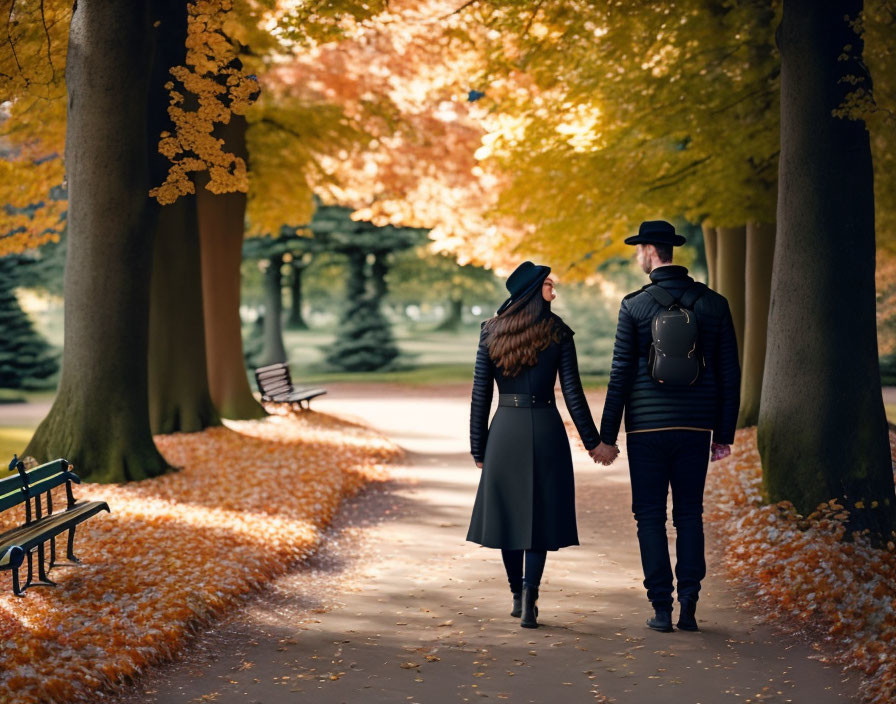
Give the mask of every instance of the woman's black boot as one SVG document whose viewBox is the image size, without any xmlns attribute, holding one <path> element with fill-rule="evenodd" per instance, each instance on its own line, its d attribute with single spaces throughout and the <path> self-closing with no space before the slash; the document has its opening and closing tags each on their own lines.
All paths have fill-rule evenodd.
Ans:
<svg viewBox="0 0 896 704">
<path fill-rule="evenodd" d="M 538 611 L 536 604 L 538 598 L 539 588 L 524 585 L 522 593 L 522 609 L 521 626 L 525 628 L 538 628 L 537 619 Z"/>
<path fill-rule="evenodd" d="M 512 603 L 512 610 L 510 615 L 513 617 L 520 618 L 522 611 L 522 591 L 517 591 L 512 593 L 513 600 Z"/>
</svg>

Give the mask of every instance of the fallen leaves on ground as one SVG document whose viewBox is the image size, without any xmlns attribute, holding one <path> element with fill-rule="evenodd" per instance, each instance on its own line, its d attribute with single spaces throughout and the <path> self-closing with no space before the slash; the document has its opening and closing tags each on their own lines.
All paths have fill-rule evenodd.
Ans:
<svg viewBox="0 0 896 704">
<path fill-rule="evenodd" d="M 102 513 L 77 528 L 74 551 L 84 562 L 80 566 L 57 566 L 49 575 L 59 586 L 30 588 L 23 599 L 12 595 L 10 575 L 0 596 L 0 700 L 25 704 L 94 701 L 96 690 L 109 688 L 158 661 L 173 657 L 193 632 L 235 605 L 240 596 L 259 588 L 312 554 L 342 499 L 369 482 L 387 479 L 385 464 L 396 460 L 402 452 L 389 440 L 361 426 L 319 413 L 307 412 L 295 415 L 273 415 L 259 421 L 227 421 L 225 427 L 155 437 L 156 443 L 167 460 L 183 470 L 154 479 L 123 485 L 83 484 L 74 488 L 77 499 L 107 500 L 112 514 Z M 24 519 L 13 510 L 0 515 L 0 532 Z M 64 493 L 54 490 L 54 506 L 64 505 Z M 57 542 L 64 556 L 64 536 Z"/>
<path fill-rule="evenodd" d="M 896 702 L 896 554 L 892 546 L 878 550 L 861 536 L 844 543 L 846 509 L 834 501 L 822 504 L 812 516 L 800 517 L 789 503 L 763 504 L 761 494 L 761 462 L 756 443 L 756 428 L 738 430 L 731 456 L 712 465 L 707 484 L 707 519 L 724 543 L 725 566 L 734 579 L 747 586 L 762 607 L 785 626 L 798 626 L 811 636 L 819 634 L 821 652 L 834 654 L 826 657 L 861 672 L 865 676 L 859 690 L 866 701 L 881 704 Z M 890 432 L 891 451 L 896 459 L 896 433 Z"/>
</svg>

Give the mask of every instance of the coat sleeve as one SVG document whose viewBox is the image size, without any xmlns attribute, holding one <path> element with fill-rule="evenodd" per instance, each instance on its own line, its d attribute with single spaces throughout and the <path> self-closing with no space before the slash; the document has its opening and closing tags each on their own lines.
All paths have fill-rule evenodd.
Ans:
<svg viewBox="0 0 896 704">
<path fill-rule="evenodd" d="M 478 347 L 474 370 L 470 417 L 470 438 L 471 454 L 476 462 L 483 462 L 488 432 L 488 421 L 493 397 L 494 383 L 494 375 L 493 364 L 489 356 L 487 346 L 485 342 L 485 332 L 483 327 Z"/>
<path fill-rule="evenodd" d="M 713 442 L 720 444 L 733 444 L 740 403 L 740 395 L 741 373 L 736 335 L 729 306 L 726 301 L 724 308 L 715 358 L 717 387 L 716 422 L 713 432 Z"/>
<path fill-rule="evenodd" d="M 558 373 L 560 383 L 565 403 L 582 441 L 587 450 L 591 450 L 600 443 L 600 437 L 591 414 L 589 406 L 582 387 L 578 366 L 575 346 L 571 333 L 560 345 Z"/>
<path fill-rule="evenodd" d="M 610 376 L 601 422 L 601 436 L 604 442 L 611 445 L 616 442 L 624 410 L 638 369 L 637 348 L 637 330 L 635 322 L 628 309 L 627 302 L 623 300 L 620 307 L 616 332 Z"/>
</svg>

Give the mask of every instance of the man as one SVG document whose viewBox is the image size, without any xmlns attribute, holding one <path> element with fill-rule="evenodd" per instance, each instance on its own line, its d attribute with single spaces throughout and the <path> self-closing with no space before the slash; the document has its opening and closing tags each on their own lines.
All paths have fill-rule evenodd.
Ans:
<svg viewBox="0 0 896 704">
<path fill-rule="evenodd" d="M 677 529 L 675 574 L 680 611 L 677 627 L 682 630 L 698 631 L 695 615 L 700 585 L 706 571 L 702 519 L 704 486 L 710 453 L 714 461 L 730 454 L 739 406 L 740 371 L 737 343 L 728 302 L 724 297 L 692 279 L 684 266 L 673 265 L 673 248 L 686 242 L 666 221 L 642 222 L 638 234 L 624 241 L 637 247 L 637 260 L 652 283 L 624 297 L 620 307 L 612 366 L 600 431 L 602 443 L 591 452 L 597 462 L 611 463 L 618 453 L 616 441 L 624 411 L 634 513 L 648 598 L 656 613 L 646 624 L 652 629 L 672 632 L 673 580 L 666 531 L 667 494 L 671 485 L 673 504 L 673 523 Z M 696 338 L 696 360 L 690 352 L 683 359 L 697 369 L 695 382 L 664 383 L 657 375 L 656 356 L 663 352 L 650 353 L 654 340 L 653 319 L 661 311 L 677 312 L 684 324 Z M 673 299 L 685 312 L 669 304 Z"/>
</svg>

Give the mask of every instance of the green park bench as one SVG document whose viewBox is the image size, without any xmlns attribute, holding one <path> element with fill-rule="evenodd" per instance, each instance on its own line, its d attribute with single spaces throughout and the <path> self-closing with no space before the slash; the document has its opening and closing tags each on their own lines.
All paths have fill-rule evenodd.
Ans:
<svg viewBox="0 0 896 704">
<path fill-rule="evenodd" d="M 103 510 L 111 511 L 105 501 L 76 501 L 72 492 L 72 484 L 81 482 L 65 459 L 57 459 L 27 470 L 21 460 L 15 455 L 8 468 L 18 474 L 0 480 L 0 513 L 25 503 L 25 523 L 0 534 L 0 570 L 13 570 L 13 592 L 22 597 L 29 586 L 56 586 L 47 576 L 47 571 L 57 564 L 55 539 L 63 532 L 68 531 L 67 556 L 70 563 L 81 563 L 72 550 L 76 526 Z M 63 484 L 66 486 L 67 505 L 64 510 L 54 513 L 51 490 Z M 21 588 L 18 569 L 27 558 L 27 581 Z M 50 567 L 45 568 L 45 545 L 48 541 L 50 545 Z M 36 551 L 38 579 L 34 579 L 33 558 Z M 42 507 L 42 496 L 46 496 L 46 513 Z"/>
<path fill-rule="evenodd" d="M 263 402 L 288 404 L 292 406 L 298 405 L 299 409 L 310 408 L 311 399 L 328 393 L 325 389 L 317 387 L 294 387 L 288 365 L 284 363 L 276 363 L 255 369 L 255 377 Z"/>
</svg>

